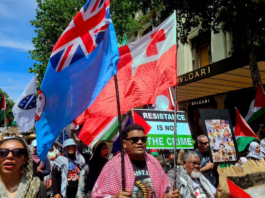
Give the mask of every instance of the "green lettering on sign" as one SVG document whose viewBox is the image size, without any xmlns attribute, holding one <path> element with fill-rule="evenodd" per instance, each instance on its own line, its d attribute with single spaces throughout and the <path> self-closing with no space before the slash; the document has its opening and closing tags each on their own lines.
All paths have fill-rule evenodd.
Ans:
<svg viewBox="0 0 265 198">
<path fill-rule="evenodd" d="M 154 134 L 148 134 L 147 146 L 148 149 L 154 148 L 161 149 L 170 149 L 174 148 L 174 135 L 170 135 Z M 192 136 L 190 135 L 179 135 L 178 134 L 176 144 L 177 142 L 177 149 L 186 149 L 190 148 L 192 149 L 194 148 Z"/>
</svg>

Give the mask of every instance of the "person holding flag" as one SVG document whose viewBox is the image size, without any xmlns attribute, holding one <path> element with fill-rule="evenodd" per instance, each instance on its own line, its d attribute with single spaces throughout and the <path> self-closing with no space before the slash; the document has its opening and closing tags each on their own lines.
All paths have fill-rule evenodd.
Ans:
<svg viewBox="0 0 265 198">
<path fill-rule="evenodd" d="M 180 198 L 180 194 L 178 189 L 173 190 L 173 185 L 167 194 L 166 194 L 169 184 L 165 173 L 157 159 L 151 155 L 146 153 L 146 144 L 147 138 L 145 135 L 145 131 L 143 127 L 139 125 L 135 124 L 131 124 L 124 129 L 121 134 L 123 141 L 123 146 L 125 150 L 125 166 L 126 190 L 122 192 L 121 163 L 121 153 L 116 156 L 105 165 L 100 175 L 97 180 L 95 185 L 92 191 L 92 198 L 101 197 L 142 197 L 145 193 L 149 197 L 158 197 L 156 198 L 169 197 Z"/>
</svg>

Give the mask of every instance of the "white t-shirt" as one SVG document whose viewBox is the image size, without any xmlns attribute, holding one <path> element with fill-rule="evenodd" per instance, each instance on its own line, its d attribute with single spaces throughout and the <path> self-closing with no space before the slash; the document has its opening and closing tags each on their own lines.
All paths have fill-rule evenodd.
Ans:
<svg viewBox="0 0 265 198">
<path fill-rule="evenodd" d="M 194 185 L 195 191 L 195 197 L 198 198 L 207 198 L 206 193 L 205 195 L 205 191 L 202 187 L 200 182 L 198 181 L 200 180 L 194 179 L 196 180 L 192 180 Z M 210 188 L 213 194 L 217 193 L 216 192 L 216 189 L 207 179 L 208 185 Z"/>
</svg>

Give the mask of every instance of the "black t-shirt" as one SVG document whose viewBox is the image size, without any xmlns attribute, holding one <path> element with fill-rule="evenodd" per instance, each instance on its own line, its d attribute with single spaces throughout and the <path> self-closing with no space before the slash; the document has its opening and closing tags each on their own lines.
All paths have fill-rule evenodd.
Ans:
<svg viewBox="0 0 265 198">
<path fill-rule="evenodd" d="M 77 147 L 78 150 L 81 155 L 82 153 L 82 155 L 84 158 L 86 162 L 87 165 L 91 156 L 90 151 L 90 150 L 87 145 L 82 142 L 80 142 Z"/>
<path fill-rule="evenodd" d="M 154 198 L 156 197 L 154 191 L 149 172 L 147 168 L 146 161 L 139 161 L 131 160 L 135 176 L 135 182 L 132 195 L 132 198 L 145 198 L 150 197 Z"/>
<path fill-rule="evenodd" d="M 207 164 L 208 163 L 210 162 L 210 157 L 208 152 L 202 153 L 200 153 L 196 148 L 195 152 L 199 155 L 200 159 L 201 168 L 205 167 Z M 215 174 L 213 170 L 209 170 L 202 173 L 208 180 L 209 180 L 211 184 L 215 186 L 217 181 L 216 180 Z"/>
</svg>

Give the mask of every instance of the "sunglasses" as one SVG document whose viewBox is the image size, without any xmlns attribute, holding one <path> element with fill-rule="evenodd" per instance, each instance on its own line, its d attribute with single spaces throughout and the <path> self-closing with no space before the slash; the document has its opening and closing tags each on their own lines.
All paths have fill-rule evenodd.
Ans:
<svg viewBox="0 0 265 198">
<path fill-rule="evenodd" d="M 11 150 L 3 148 L 1 148 L 0 151 L 0 158 L 4 158 L 8 156 L 10 152 L 12 153 L 13 157 L 18 158 L 20 158 L 26 154 L 26 149 L 18 148 Z"/>
<path fill-rule="evenodd" d="M 140 139 L 143 143 L 146 143 L 148 137 L 146 136 L 142 136 L 144 137 L 133 137 L 125 139 L 126 140 L 128 141 L 129 140 L 133 143 L 135 144 L 139 142 Z"/>
<path fill-rule="evenodd" d="M 195 165 L 200 166 L 200 162 L 187 162 L 193 165 L 193 166 L 197 166 Z"/>
<path fill-rule="evenodd" d="M 200 143 L 205 145 L 209 144 L 209 142 L 200 142 Z"/>
</svg>

